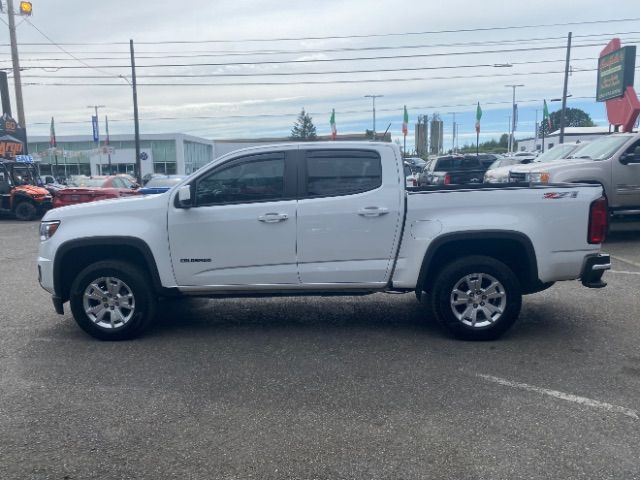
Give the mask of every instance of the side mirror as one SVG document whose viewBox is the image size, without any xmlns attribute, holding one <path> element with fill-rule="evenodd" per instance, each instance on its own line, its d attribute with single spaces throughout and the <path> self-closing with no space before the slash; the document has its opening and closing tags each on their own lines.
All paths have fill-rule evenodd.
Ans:
<svg viewBox="0 0 640 480">
<path fill-rule="evenodd" d="M 624 164 L 625 165 L 632 164 L 636 164 L 640 163 L 640 154 L 634 152 L 634 153 L 627 152 L 623 154 L 622 154 L 620 158 L 620 163 Z"/>
<path fill-rule="evenodd" d="M 177 206 L 180 208 L 189 208 L 192 206 L 191 191 L 191 185 L 185 185 L 178 188 L 177 201 Z"/>
</svg>

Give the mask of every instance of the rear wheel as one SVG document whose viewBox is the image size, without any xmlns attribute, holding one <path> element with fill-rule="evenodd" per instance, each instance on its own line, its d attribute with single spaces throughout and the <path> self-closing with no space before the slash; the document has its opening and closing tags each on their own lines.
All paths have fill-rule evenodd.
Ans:
<svg viewBox="0 0 640 480">
<path fill-rule="evenodd" d="M 151 289 L 148 277 L 138 268 L 125 262 L 117 261 L 102 261 L 90 265 L 80 272 L 72 284 L 70 300 L 71 308 L 75 321 L 86 332 L 99 340 L 124 340 L 133 338 L 141 334 L 150 324 L 154 316 L 156 299 Z"/>
<path fill-rule="evenodd" d="M 520 283 L 512 270 L 503 263 L 491 257 L 479 256 L 469 256 L 455 261 L 444 267 L 435 280 L 430 299 L 433 311 L 438 321 L 456 337 L 468 340 L 490 340 L 498 338 L 511 327 L 518 317 L 521 308 L 522 298 Z"/>
<path fill-rule="evenodd" d="M 29 201 L 22 201 L 16 206 L 14 212 L 17 219 L 23 221 L 30 221 L 36 218 L 37 212 L 37 208 Z"/>
</svg>

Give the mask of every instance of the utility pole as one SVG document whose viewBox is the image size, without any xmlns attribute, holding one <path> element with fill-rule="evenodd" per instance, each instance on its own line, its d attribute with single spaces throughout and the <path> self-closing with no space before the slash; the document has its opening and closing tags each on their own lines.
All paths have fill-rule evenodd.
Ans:
<svg viewBox="0 0 640 480">
<path fill-rule="evenodd" d="M 456 136 L 456 112 L 449 112 L 447 113 L 453 116 L 452 135 L 452 148 L 451 152 L 453 153 L 455 152 Z"/>
<path fill-rule="evenodd" d="M 13 4 L 13 0 L 7 0 L 8 16 L 8 22 L 10 37 L 11 50 L 15 89 L 16 105 L 18 116 L 18 123 L 24 128 L 26 128 L 26 122 L 24 110 L 23 96 L 22 92 L 21 75 L 17 43 L 15 21 L 15 13 Z"/>
<path fill-rule="evenodd" d="M 560 122 L 560 126 L 559 143 L 563 144 L 564 140 L 565 124 L 566 102 L 567 98 L 568 80 L 570 65 L 570 57 L 572 36 L 572 32 L 568 33 L 567 41 L 566 60 L 565 65 L 564 84 L 563 89 L 562 106 Z"/>
<path fill-rule="evenodd" d="M 512 110 L 510 130 L 509 141 L 509 152 L 511 152 L 515 144 L 514 140 L 514 136 L 516 125 L 516 88 L 526 86 L 522 84 L 514 84 L 512 85 L 504 85 L 508 88 L 512 88 L 513 93 L 512 98 Z"/>
<path fill-rule="evenodd" d="M 107 147 L 108 161 L 108 169 L 109 175 L 113 174 L 111 157 L 110 148 L 109 143 L 110 145 L 109 130 L 108 117 L 109 116 L 105 115 L 105 130 L 106 128 L 105 146 Z"/>
<path fill-rule="evenodd" d="M 136 167 L 136 178 L 139 185 L 142 185 L 141 162 L 140 142 L 139 121 L 136 74 L 135 60 L 134 47 L 134 43 L 132 39 L 130 39 L 130 54 L 131 58 L 132 80 L 133 99 L 134 107 L 134 124 L 135 146 L 135 153 L 136 157 L 135 161 Z M 375 120 L 374 121 L 374 129 L 375 127 Z M 375 118 L 375 112 L 373 117 Z"/>
<path fill-rule="evenodd" d="M 535 112 L 535 124 L 534 129 L 535 127 L 534 134 L 534 151 L 537 151 L 538 130 L 538 109 L 536 109 Z"/>
<path fill-rule="evenodd" d="M 372 108 L 373 116 L 373 131 L 372 129 L 373 137 L 374 142 L 376 139 L 376 107 L 375 109 L 376 98 L 380 98 L 385 96 L 383 95 L 365 95 L 364 98 L 371 98 L 372 100 L 372 104 L 373 110 Z"/>
</svg>

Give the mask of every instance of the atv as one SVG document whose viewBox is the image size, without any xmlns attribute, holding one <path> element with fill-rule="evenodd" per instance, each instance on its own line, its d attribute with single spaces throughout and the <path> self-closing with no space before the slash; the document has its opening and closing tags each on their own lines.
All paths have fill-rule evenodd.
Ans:
<svg viewBox="0 0 640 480">
<path fill-rule="evenodd" d="M 12 160 L 0 159 L 0 212 L 12 213 L 17 219 L 25 221 L 33 220 L 52 208 L 52 197 L 47 190 L 37 185 L 38 174 L 34 165 L 29 162 L 19 162 Z"/>
</svg>

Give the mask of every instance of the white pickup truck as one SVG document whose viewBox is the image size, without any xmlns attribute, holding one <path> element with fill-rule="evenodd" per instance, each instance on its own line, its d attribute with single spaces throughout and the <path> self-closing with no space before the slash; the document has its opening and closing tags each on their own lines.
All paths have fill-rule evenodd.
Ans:
<svg viewBox="0 0 640 480">
<path fill-rule="evenodd" d="M 102 340 L 120 340 L 137 336 L 152 322 L 158 298 L 180 296 L 350 295 L 383 292 L 415 292 L 436 318 L 456 336 L 469 339 L 494 339 L 507 330 L 518 317 L 523 295 L 541 291 L 556 281 L 578 279 L 587 287 L 603 288 L 602 273 L 610 267 L 609 255 L 599 253 L 607 228 L 607 205 L 600 185 L 497 185 L 406 187 L 402 158 L 397 146 L 383 143 L 320 142 L 264 146 L 237 151 L 213 161 L 165 194 L 63 207 L 48 212 L 41 223 L 38 268 L 40 285 L 52 294 L 55 310 L 61 315 L 66 301 L 81 329 Z"/>
</svg>

